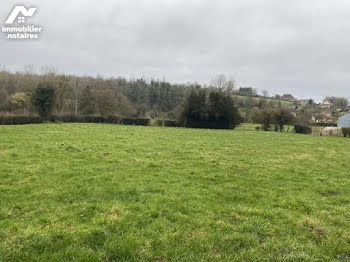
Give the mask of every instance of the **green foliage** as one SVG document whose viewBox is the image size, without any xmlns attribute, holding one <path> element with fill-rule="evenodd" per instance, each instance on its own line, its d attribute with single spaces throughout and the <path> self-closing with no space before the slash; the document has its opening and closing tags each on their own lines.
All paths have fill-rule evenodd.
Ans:
<svg viewBox="0 0 350 262">
<path fill-rule="evenodd" d="M 237 109 L 234 105 L 232 97 L 227 95 L 221 91 L 211 91 L 207 98 L 205 91 L 202 90 L 198 92 L 192 92 L 188 98 L 182 115 L 182 119 L 186 127 L 202 128 L 229 129 L 233 129 L 243 121 Z"/>
<path fill-rule="evenodd" d="M 123 118 L 116 116 L 109 116 L 105 117 L 89 115 L 85 116 L 79 115 L 64 115 L 62 116 L 50 116 L 47 120 L 52 122 L 75 123 L 107 123 L 114 124 L 135 125 L 139 125 L 148 126 L 151 119 L 145 118 Z M 42 119 L 38 117 L 26 116 L 0 116 L 0 125 L 24 124 L 41 123 Z M 162 120 L 162 125 L 167 126 L 178 126 L 177 122 L 170 120 Z"/>
<path fill-rule="evenodd" d="M 13 125 L 30 124 L 41 123 L 42 121 L 43 120 L 39 117 L 31 116 L 0 116 L 0 125 Z"/>
<path fill-rule="evenodd" d="M 158 119 L 156 120 L 155 121 L 155 126 L 159 126 L 172 127 L 178 127 L 180 126 L 178 122 L 179 121 L 172 120 L 168 120 Z"/>
<path fill-rule="evenodd" d="M 295 125 L 294 126 L 295 133 L 304 134 L 311 134 L 312 130 L 312 128 L 308 126 L 302 125 L 297 125 L 299 124 Z"/>
<path fill-rule="evenodd" d="M 277 127 L 278 127 L 281 132 L 284 130 L 284 126 L 287 125 L 293 124 L 294 122 L 294 117 L 290 112 L 290 111 L 286 109 L 280 108 L 281 109 L 274 110 L 273 117 L 273 121 L 276 126 Z"/>
<path fill-rule="evenodd" d="M 346 261 L 350 253 L 349 201 L 350 189 L 348 152 L 350 147 L 350 140 L 331 137 L 302 136 L 290 133 L 261 132 L 249 131 L 213 130 L 93 124 L 47 124 L 43 125 L 0 126 L 0 237 L 0 260 L 7 261 L 308 261 Z"/>
<path fill-rule="evenodd" d="M 256 123 L 261 124 L 263 131 L 267 131 L 271 130 L 271 125 L 274 124 L 275 126 L 275 131 L 284 131 L 284 127 L 285 125 L 289 125 L 294 123 L 294 117 L 290 112 L 289 110 L 282 108 L 274 109 L 266 108 L 262 109 L 254 108 L 252 111 L 252 121 Z"/>
<path fill-rule="evenodd" d="M 135 125 L 148 126 L 149 124 L 150 119 L 146 118 L 122 118 L 120 123 L 126 125 Z"/>
<path fill-rule="evenodd" d="M 26 113 L 26 111 L 30 105 L 30 97 L 25 93 L 14 93 L 11 97 L 10 103 L 17 108 L 23 110 L 23 113 Z"/>
<path fill-rule="evenodd" d="M 187 98 L 185 107 L 183 112 L 182 115 L 185 121 L 189 119 L 201 120 L 205 120 L 208 118 L 207 105 L 206 99 L 206 94 L 205 90 L 201 90 L 197 92 L 196 91 L 192 91 L 189 97 Z"/>
<path fill-rule="evenodd" d="M 342 132 L 344 137 L 350 137 L 350 128 L 342 128 Z"/>
<path fill-rule="evenodd" d="M 54 104 L 56 96 L 55 89 L 50 83 L 40 83 L 36 89 L 34 91 L 31 97 L 32 103 L 33 105 L 36 109 L 41 118 L 45 120 L 48 120 L 51 114 Z"/>
<path fill-rule="evenodd" d="M 252 118 L 253 122 L 260 124 L 261 124 L 262 128 L 264 131 L 268 131 L 271 130 L 271 124 L 273 123 L 274 111 L 275 110 L 269 109 L 264 109 L 260 110 L 256 108 L 255 108 L 252 113 Z"/>
</svg>

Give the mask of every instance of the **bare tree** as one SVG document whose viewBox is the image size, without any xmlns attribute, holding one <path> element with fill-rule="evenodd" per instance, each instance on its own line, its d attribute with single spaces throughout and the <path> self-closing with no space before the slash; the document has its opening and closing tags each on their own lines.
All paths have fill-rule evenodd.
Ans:
<svg viewBox="0 0 350 262">
<path fill-rule="evenodd" d="M 223 90 L 225 88 L 227 81 L 227 79 L 225 75 L 224 74 L 220 74 L 218 75 L 212 79 L 211 83 L 213 87 L 217 88 L 218 89 Z"/>
<path fill-rule="evenodd" d="M 263 90 L 262 93 L 262 94 L 264 97 L 268 97 L 268 93 L 269 94 L 267 90 Z"/>
<path fill-rule="evenodd" d="M 30 75 L 35 74 L 35 69 L 33 64 L 27 64 L 29 65 L 25 65 L 23 69 L 23 70 L 26 75 Z"/>
<path fill-rule="evenodd" d="M 234 91 L 235 85 L 235 83 L 232 77 L 227 77 L 223 74 L 219 74 L 214 78 L 212 79 L 211 84 L 213 87 L 222 91 L 226 94 L 228 95 L 232 95 Z"/>
</svg>

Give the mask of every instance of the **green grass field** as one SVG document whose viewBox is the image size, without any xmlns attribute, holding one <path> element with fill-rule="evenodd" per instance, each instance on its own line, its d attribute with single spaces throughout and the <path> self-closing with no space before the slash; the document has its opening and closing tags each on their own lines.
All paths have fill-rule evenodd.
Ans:
<svg viewBox="0 0 350 262">
<path fill-rule="evenodd" d="M 290 101 L 280 100 L 272 98 L 254 97 L 252 97 L 253 100 L 258 103 L 261 100 L 259 99 L 264 99 L 269 102 L 271 101 L 276 103 L 281 102 L 282 106 L 285 107 L 292 106 L 293 104 L 294 103 Z M 233 95 L 233 98 L 239 101 L 241 100 L 244 101 L 248 100 L 250 98 L 247 96 Z"/>
<path fill-rule="evenodd" d="M 317 137 L 287 133 L 246 131 L 240 128 L 234 131 L 112 125 L 102 124 L 43 124 L 45 125 L 0 126 L 0 261 L 255 261 L 317 261 L 350 261 L 350 139 L 335 137 Z"/>
</svg>

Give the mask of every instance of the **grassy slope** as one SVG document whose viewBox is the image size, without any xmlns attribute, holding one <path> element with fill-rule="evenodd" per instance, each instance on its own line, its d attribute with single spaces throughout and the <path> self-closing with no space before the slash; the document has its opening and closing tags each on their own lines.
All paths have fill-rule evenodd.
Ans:
<svg viewBox="0 0 350 262">
<path fill-rule="evenodd" d="M 276 103 L 281 102 L 282 106 L 287 107 L 293 105 L 293 102 L 290 101 L 280 100 L 272 98 L 256 97 L 252 97 L 253 100 L 259 103 L 260 99 L 264 99 L 268 102 L 270 102 L 271 101 Z M 234 95 L 232 96 L 236 99 L 245 101 L 246 100 L 250 98 L 247 96 Z"/>
<path fill-rule="evenodd" d="M 247 131 L 222 131 L 92 124 L 49 124 L 45 125 L 0 126 L 0 245 L 0 260 L 27 260 L 58 261 L 67 260 L 94 261 L 100 260 L 197 261 L 247 260 L 251 261 L 279 259 L 290 260 L 345 260 L 350 258 L 350 166 L 349 157 L 350 139 Z"/>
</svg>

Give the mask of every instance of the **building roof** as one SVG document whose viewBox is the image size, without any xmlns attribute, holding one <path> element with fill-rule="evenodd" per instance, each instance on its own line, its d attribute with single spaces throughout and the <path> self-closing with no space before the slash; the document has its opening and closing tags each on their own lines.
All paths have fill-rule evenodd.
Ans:
<svg viewBox="0 0 350 262">
<path fill-rule="evenodd" d="M 338 127 L 345 127 L 350 128 L 350 113 L 347 114 L 343 116 L 338 119 Z"/>
<path fill-rule="evenodd" d="M 333 103 L 329 100 L 326 100 L 322 103 L 325 105 L 330 105 Z"/>
</svg>

